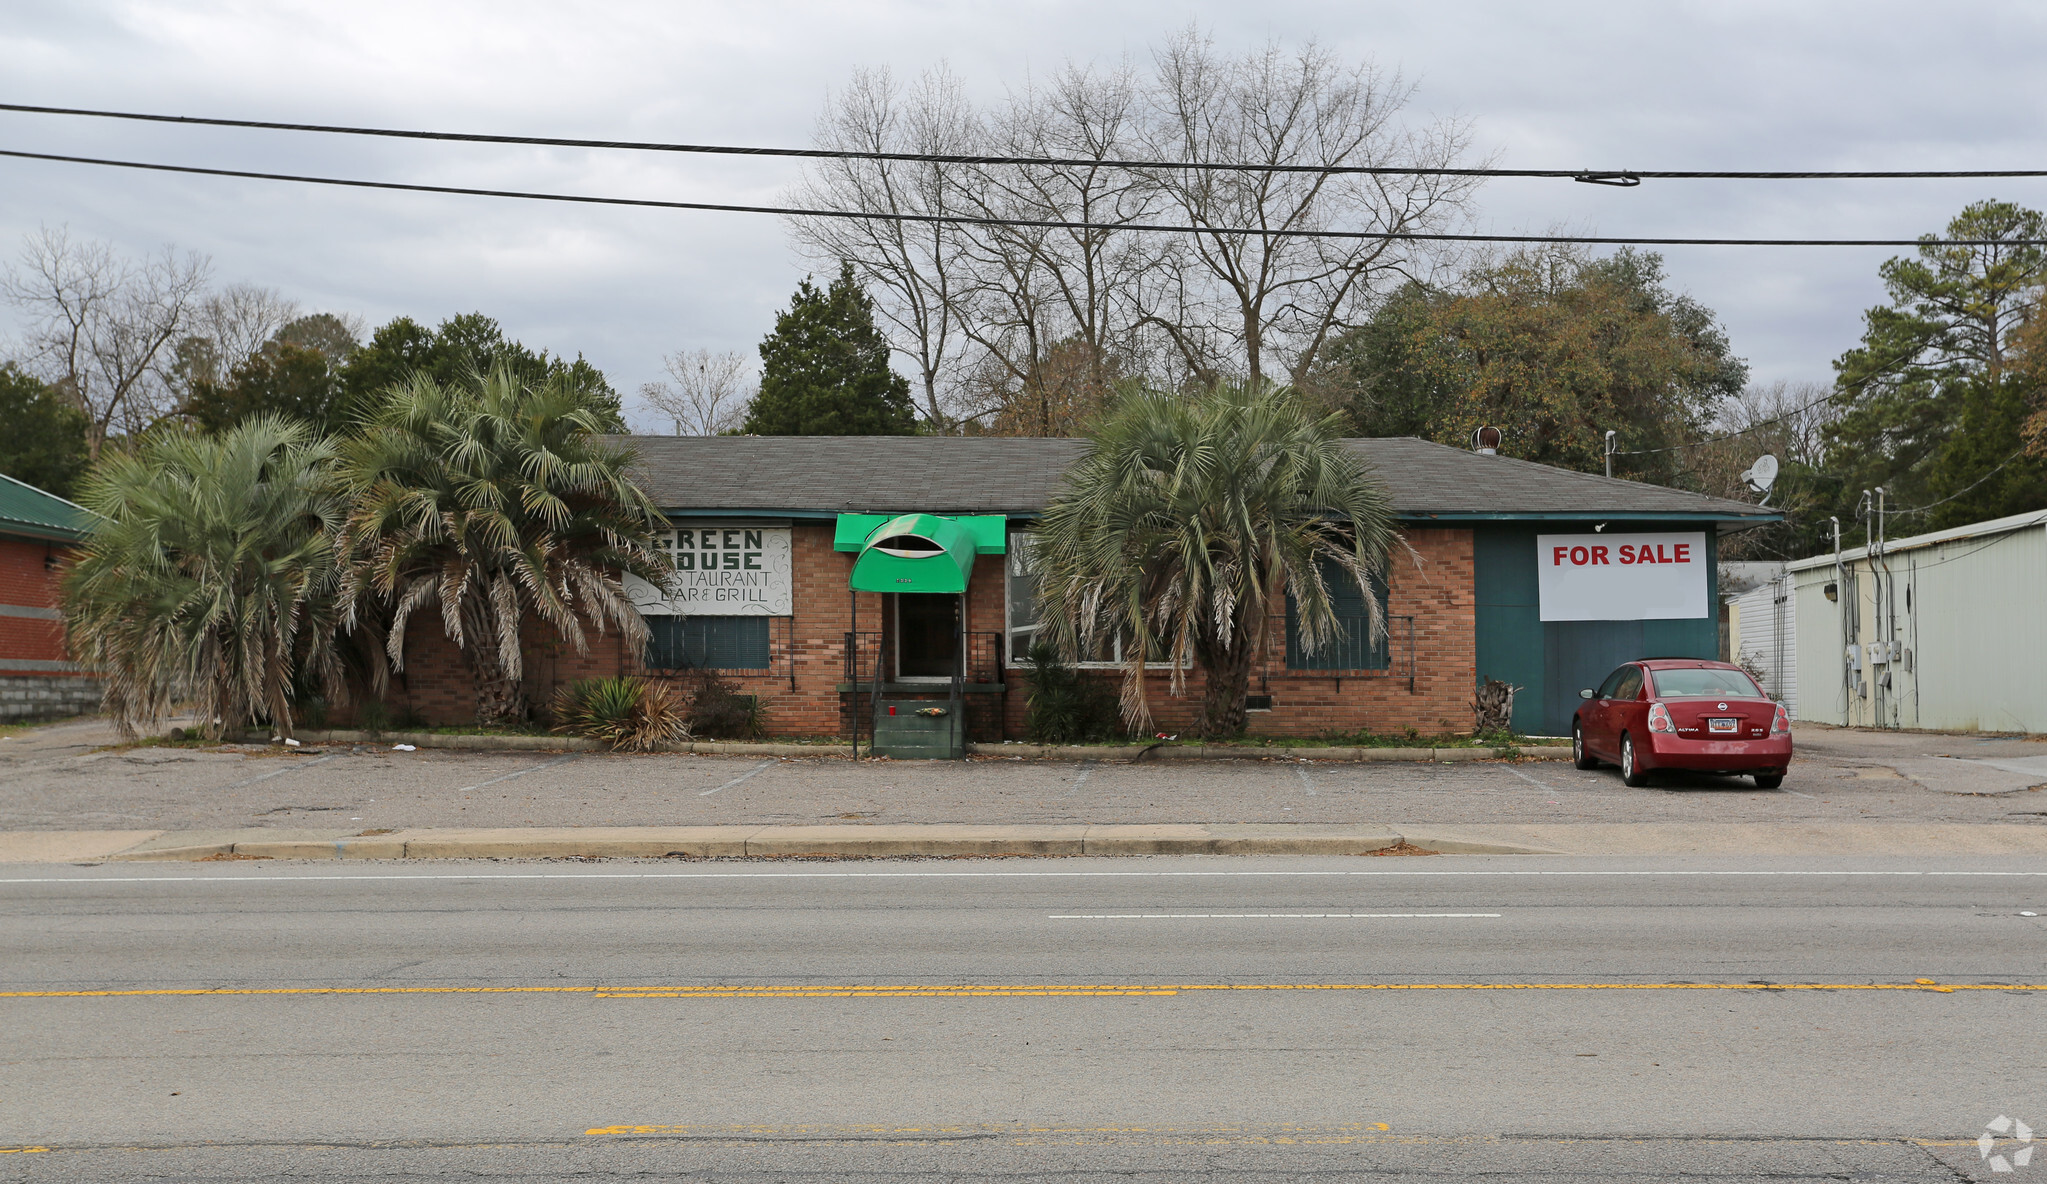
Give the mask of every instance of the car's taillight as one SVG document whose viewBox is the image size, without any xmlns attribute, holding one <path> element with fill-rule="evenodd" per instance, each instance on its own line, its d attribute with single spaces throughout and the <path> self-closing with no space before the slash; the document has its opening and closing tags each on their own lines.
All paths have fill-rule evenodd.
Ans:
<svg viewBox="0 0 2047 1184">
<path fill-rule="evenodd" d="M 1666 705 L 1660 702 L 1656 702 L 1651 705 L 1648 715 L 1648 729 L 1652 732 L 1674 733 L 1676 729 Z"/>
<path fill-rule="evenodd" d="M 1775 706 L 1775 713 L 1771 729 L 1771 735 L 1789 735 L 1791 723 L 1786 706 L 1780 703 Z"/>
</svg>

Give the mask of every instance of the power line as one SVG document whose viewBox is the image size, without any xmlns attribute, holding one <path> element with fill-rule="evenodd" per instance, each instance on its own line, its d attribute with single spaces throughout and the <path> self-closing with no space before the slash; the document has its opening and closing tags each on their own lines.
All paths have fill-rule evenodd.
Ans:
<svg viewBox="0 0 2047 1184">
<path fill-rule="evenodd" d="M 680 201 L 490 189 L 286 174 L 133 161 L 0 149 L 0 157 L 195 175 L 278 181 L 328 186 L 629 207 L 762 214 L 796 217 L 1113 232 L 1179 233 L 1274 238 L 1605 245 L 1690 246 L 1875 247 L 2047 245 L 2047 239 L 1819 239 L 1465 234 L 1440 232 L 1324 230 L 1224 227 L 1187 224 L 1109 223 L 946 214 L 922 214 Z"/>
<path fill-rule="evenodd" d="M 2021 448 L 1974 482 L 1953 494 L 1922 506 L 1895 510 L 1887 509 L 1882 512 L 1887 516 L 1917 514 L 1958 499 L 1978 488 L 2025 453 L 2027 449 Z"/>
<path fill-rule="evenodd" d="M 1618 451 L 1611 455 L 1618 456 L 1649 455 L 1703 446 L 1739 437 L 1792 418 L 1837 396 L 1837 392 L 1830 389 L 1828 393 L 1798 407 L 1774 417 L 1751 424 L 1746 427 L 1723 435 L 1702 440 L 1645 450 Z"/>
<path fill-rule="evenodd" d="M 189 125 L 436 141 L 736 156 L 917 162 L 942 164 L 1156 169 L 1333 175 L 1397 175 L 1560 179 L 1632 188 L 1645 179 L 1824 180 L 1843 179 L 1974 179 L 2047 177 L 2047 169 L 1939 170 L 1615 170 L 1288 164 L 1033 157 L 787 148 L 463 133 L 186 116 L 17 104 L 0 104 L 0 111 Z"/>
</svg>

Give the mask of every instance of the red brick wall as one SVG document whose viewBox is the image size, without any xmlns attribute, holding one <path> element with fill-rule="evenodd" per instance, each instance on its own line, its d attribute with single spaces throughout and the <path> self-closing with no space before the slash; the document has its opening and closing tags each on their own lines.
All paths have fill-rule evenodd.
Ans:
<svg viewBox="0 0 2047 1184">
<path fill-rule="evenodd" d="M 58 589 L 61 573 L 47 566 L 47 559 L 61 559 L 66 552 L 60 545 L 0 538 L 0 605 L 54 611 L 59 604 Z M 69 661 L 61 620 L 0 613 L 0 672 L 22 669 L 8 666 L 8 660 L 43 662 Z M 49 667 L 42 667 L 40 673 L 49 673 Z"/>
<path fill-rule="evenodd" d="M 1393 670 L 1340 675 L 1286 670 L 1283 615 L 1273 617 L 1265 659 L 1254 672 L 1252 691 L 1272 694 L 1275 710 L 1251 715 L 1251 732 L 1262 735 L 1312 735 L 1333 731 L 1468 730 L 1475 671 L 1473 544 L 1470 530 L 1425 528 L 1406 535 L 1421 563 L 1398 560 L 1389 580 L 1389 614 L 1414 617 L 1414 689 L 1409 692 L 1406 623 L 1394 620 Z M 837 688 L 845 679 L 844 635 L 850 629 L 847 582 L 854 556 L 832 550 L 832 525 L 799 523 L 792 528 L 793 616 L 772 620 L 772 668 L 766 672 L 725 672 L 743 693 L 763 696 L 772 733 L 793 736 L 840 735 L 847 729 L 847 699 Z M 434 617 L 417 618 L 408 634 L 406 675 L 389 700 L 394 715 L 409 708 L 436 724 L 472 721 L 476 702 L 465 667 Z M 616 634 L 594 636 L 586 656 L 537 625 L 528 634 L 526 685 L 536 707 L 543 706 L 557 685 L 572 679 L 644 672 L 639 655 L 626 653 Z M 970 697 L 970 733 L 977 738 L 1023 737 L 1025 686 L 1019 671 L 1010 667 L 1007 695 Z M 968 586 L 967 632 L 1000 634 L 1005 627 L 1003 556 L 981 556 Z M 1184 731 L 1200 707 L 1201 679 L 1191 672 L 1183 696 L 1169 696 L 1167 675 L 1152 675 L 1150 701 L 1161 731 Z M 860 593 L 857 624 L 862 633 L 882 630 L 885 596 Z"/>
<path fill-rule="evenodd" d="M 1392 670 L 1347 674 L 1287 670 L 1283 612 L 1271 619 L 1264 659 L 1252 672 L 1251 693 L 1273 695 L 1273 711 L 1251 713 L 1248 730 L 1252 735 L 1302 736 L 1362 730 L 1394 734 L 1411 727 L 1421 732 L 1468 731 L 1472 727 L 1470 704 L 1476 677 L 1474 617 L 1474 556 L 1472 532 L 1464 529 L 1420 529 L 1405 534 L 1420 563 L 1401 557 L 1394 563 L 1388 583 Z M 1147 676 L 1147 698 L 1158 729 L 1171 734 L 1190 728 L 1200 708 L 1205 680 L 1190 670 L 1182 696 L 1171 696 L 1169 673 Z M 1025 694 L 1022 677 L 1012 675 L 1006 726 L 1010 739 L 1024 736 Z M 1403 615 L 1414 618 L 1414 688 L 1408 689 L 1409 651 Z M 1102 674 L 1120 688 L 1121 672 L 1107 671 Z"/>
</svg>

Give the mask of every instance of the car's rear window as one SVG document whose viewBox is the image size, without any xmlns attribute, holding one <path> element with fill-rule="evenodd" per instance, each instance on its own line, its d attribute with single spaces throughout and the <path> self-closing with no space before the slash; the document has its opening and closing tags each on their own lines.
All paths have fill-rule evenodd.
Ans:
<svg viewBox="0 0 2047 1184">
<path fill-rule="evenodd" d="M 1651 674 L 1656 697 L 1714 697 L 1728 695 L 1758 697 L 1762 694 L 1746 673 L 1734 670 L 1695 668 L 1654 670 Z"/>
</svg>

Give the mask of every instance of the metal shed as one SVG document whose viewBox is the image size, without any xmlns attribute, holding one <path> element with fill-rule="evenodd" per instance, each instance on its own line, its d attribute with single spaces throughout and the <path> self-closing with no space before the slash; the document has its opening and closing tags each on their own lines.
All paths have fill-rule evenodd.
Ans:
<svg viewBox="0 0 2047 1184">
<path fill-rule="evenodd" d="M 1796 717 L 1835 724 L 1973 731 L 2047 731 L 2047 617 L 2040 608 L 2047 583 L 2047 511 L 2037 511 L 1788 563 L 1795 584 L 1796 664 L 1804 682 Z"/>
</svg>

